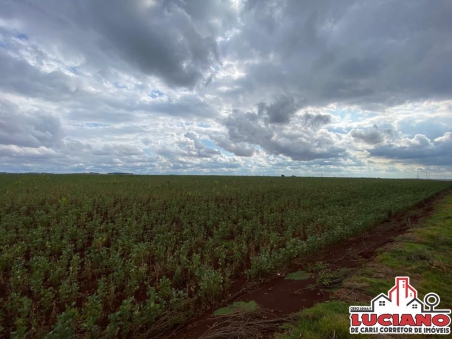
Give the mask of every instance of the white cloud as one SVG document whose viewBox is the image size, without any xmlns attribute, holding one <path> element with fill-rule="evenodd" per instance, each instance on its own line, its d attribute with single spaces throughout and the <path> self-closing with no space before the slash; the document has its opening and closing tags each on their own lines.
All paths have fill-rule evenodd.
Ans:
<svg viewBox="0 0 452 339">
<path fill-rule="evenodd" d="M 1 2 L 0 11 L 0 170 L 22 171 L 45 170 L 60 172 L 77 170 L 128 171 L 139 173 L 265 173 L 319 173 L 320 168 L 333 173 L 398 175 L 402 172 L 428 166 L 452 173 L 451 157 L 452 89 L 448 55 L 452 44 L 450 15 L 452 8 L 443 1 L 420 0 L 414 3 L 373 0 L 321 1 L 288 0 L 284 2 L 268 1 L 162 1 L 141 0 L 108 2 L 108 12 L 101 4 L 90 1 L 68 2 L 46 0 L 33 4 L 20 1 Z"/>
</svg>

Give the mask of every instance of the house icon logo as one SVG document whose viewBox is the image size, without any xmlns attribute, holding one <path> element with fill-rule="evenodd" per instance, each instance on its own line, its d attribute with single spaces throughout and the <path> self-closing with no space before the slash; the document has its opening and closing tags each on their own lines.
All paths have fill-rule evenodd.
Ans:
<svg viewBox="0 0 452 339">
<path fill-rule="evenodd" d="M 429 293 L 425 295 L 422 302 L 418 297 L 418 292 L 410 283 L 410 277 L 396 277 L 394 286 L 389 290 L 387 295 L 383 293 L 372 299 L 370 306 L 350 306 L 350 334 L 374 334 L 378 333 L 383 334 L 431 334 L 445 335 L 450 334 L 450 309 L 436 309 L 440 302 L 440 297 L 435 293 Z"/>
</svg>

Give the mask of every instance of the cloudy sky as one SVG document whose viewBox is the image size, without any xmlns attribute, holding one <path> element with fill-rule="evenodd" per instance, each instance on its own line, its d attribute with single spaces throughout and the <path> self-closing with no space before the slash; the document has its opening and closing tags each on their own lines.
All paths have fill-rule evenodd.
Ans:
<svg viewBox="0 0 452 339">
<path fill-rule="evenodd" d="M 0 0 L 0 171 L 13 172 L 42 171 L 59 172 L 113 172 L 194 174 L 297 175 L 353 176 L 416 177 L 430 171 L 432 179 L 452 176 L 452 0 L 373 0 L 337 1 L 299 0 L 277 1 L 249 0 L 108 0 L 38 0 Z"/>
</svg>

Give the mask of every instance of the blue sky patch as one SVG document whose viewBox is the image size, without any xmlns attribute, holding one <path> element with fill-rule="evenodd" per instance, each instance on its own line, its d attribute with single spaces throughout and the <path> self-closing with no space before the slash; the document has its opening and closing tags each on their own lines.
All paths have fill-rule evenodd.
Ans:
<svg viewBox="0 0 452 339">
<path fill-rule="evenodd" d="M 210 124 L 202 123 L 198 123 L 197 126 L 203 128 L 210 128 L 211 126 Z"/>
<path fill-rule="evenodd" d="M 346 134 L 352 130 L 352 127 L 337 127 L 327 126 L 326 129 L 327 131 L 335 133 Z"/>
<path fill-rule="evenodd" d="M 163 96 L 164 95 L 163 92 L 153 89 L 155 90 L 152 90 L 150 94 L 148 95 L 152 98 L 158 98 Z"/>
<path fill-rule="evenodd" d="M 206 146 L 213 149 L 218 149 L 218 147 L 209 140 L 207 139 L 200 139 L 201 142 Z"/>
<path fill-rule="evenodd" d="M 142 149 L 145 154 L 150 156 L 154 154 L 153 153 L 151 149 L 149 148 L 144 148 Z"/>
<path fill-rule="evenodd" d="M 103 127 L 107 125 L 105 124 L 91 122 L 87 122 L 89 123 L 85 123 L 85 126 L 91 127 L 95 127 L 95 128 L 99 127 Z"/>
<path fill-rule="evenodd" d="M 119 89 L 123 89 L 127 87 L 127 86 L 119 82 L 115 82 L 114 85 L 115 87 Z"/>
<path fill-rule="evenodd" d="M 219 148 L 223 154 L 229 157 L 231 157 L 235 156 L 234 154 L 230 152 L 223 149 L 224 148 Z"/>
<path fill-rule="evenodd" d="M 19 33 L 16 37 L 21 40 L 27 40 L 29 39 L 27 35 L 22 33 L 20 35 Z"/>
</svg>

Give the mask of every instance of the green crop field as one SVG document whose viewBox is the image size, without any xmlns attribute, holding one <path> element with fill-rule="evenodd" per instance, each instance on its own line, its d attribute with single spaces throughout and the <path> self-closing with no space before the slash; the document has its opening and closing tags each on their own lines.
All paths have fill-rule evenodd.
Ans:
<svg viewBox="0 0 452 339">
<path fill-rule="evenodd" d="M 0 175 L 0 336 L 19 338 L 81 338 L 152 337 L 182 322 L 222 299 L 235 279 L 258 280 L 276 272 L 276 269 L 325 245 L 349 237 L 366 229 L 450 186 L 450 181 L 274 177 L 129 176 L 110 175 Z"/>
</svg>

